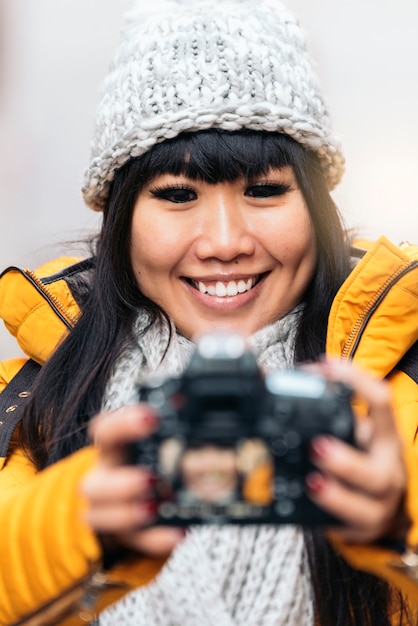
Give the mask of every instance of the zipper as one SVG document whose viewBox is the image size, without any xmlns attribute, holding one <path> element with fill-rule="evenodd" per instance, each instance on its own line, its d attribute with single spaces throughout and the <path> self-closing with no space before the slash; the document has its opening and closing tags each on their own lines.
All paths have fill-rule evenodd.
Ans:
<svg viewBox="0 0 418 626">
<path fill-rule="evenodd" d="M 66 308 L 52 292 L 32 270 L 24 269 L 23 272 L 25 276 L 29 279 L 32 284 L 48 303 L 64 324 L 71 330 L 77 324 L 77 318 L 70 314 Z"/>
<path fill-rule="evenodd" d="M 412 259 L 399 268 L 382 284 L 361 314 L 357 319 L 348 337 L 341 354 L 341 360 L 347 360 L 352 359 L 356 351 L 362 335 L 370 319 L 378 307 L 392 287 L 407 274 L 414 269 L 418 267 L 418 260 Z"/>
<path fill-rule="evenodd" d="M 88 576 L 81 580 L 48 603 L 13 623 L 13 626 L 54 626 L 71 618 L 71 624 L 97 624 L 97 605 L 102 595 L 109 591 L 115 592 L 119 590 L 119 595 L 126 593 L 130 589 L 124 581 L 115 581 L 109 580 L 105 571 L 96 567 Z"/>
</svg>

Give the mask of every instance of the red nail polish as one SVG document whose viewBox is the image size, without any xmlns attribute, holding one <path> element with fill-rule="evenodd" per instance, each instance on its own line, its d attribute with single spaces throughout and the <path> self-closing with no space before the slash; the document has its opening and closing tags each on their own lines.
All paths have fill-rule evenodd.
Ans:
<svg viewBox="0 0 418 626">
<path fill-rule="evenodd" d="M 321 458 L 325 458 L 329 455 L 330 447 L 330 443 L 327 437 L 323 436 L 315 437 L 310 443 L 310 448 L 312 455 Z"/>
<path fill-rule="evenodd" d="M 158 416 L 150 410 L 142 414 L 141 419 L 142 423 L 148 426 L 155 427 L 158 423 Z"/>
<path fill-rule="evenodd" d="M 308 488 L 311 492 L 316 493 L 321 492 L 325 485 L 325 479 L 323 475 L 318 472 L 312 472 L 306 476 L 305 481 Z"/>
<path fill-rule="evenodd" d="M 148 487 L 155 488 L 157 481 L 158 480 L 156 475 L 150 473 L 149 475 L 148 473 L 145 479 L 146 484 Z"/>
<path fill-rule="evenodd" d="M 156 516 L 158 512 L 158 502 L 155 500 L 149 500 L 144 502 L 143 503 L 142 501 L 141 506 L 149 516 Z"/>
</svg>

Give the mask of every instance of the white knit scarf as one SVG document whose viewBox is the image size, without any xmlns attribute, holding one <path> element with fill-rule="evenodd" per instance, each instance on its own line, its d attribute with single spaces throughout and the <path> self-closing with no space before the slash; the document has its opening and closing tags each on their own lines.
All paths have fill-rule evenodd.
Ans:
<svg viewBox="0 0 418 626">
<path fill-rule="evenodd" d="M 177 547 L 155 580 L 150 584 L 132 592 L 102 613 L 98 619 L 101 626 L 314 626 L 313 594 L 305 546 L 300 528 L 292 526 L 249 526 L 241 527 L 229 525 L 190 528 L 186 537 Z M 169 329 L 161 324 L 155 324 L 142 335 L 147 319 L 141 314 L 135 326 L 137 342 L 123 353 L 108 384 L 104 400 L 104 409 L 114 409 L 132 401 L 133 391 L 146 372 L 162 369 L 164 374 L 175 375 L 183 371 L 193 350 L 193 344 L 173 330 L 168 348 Z M 281 320 L 258 331 L 249 341 L 259 364 L 266 371 L 293 366 L 294 343 L 301 307 L 297 307 Z"/>
</svg>

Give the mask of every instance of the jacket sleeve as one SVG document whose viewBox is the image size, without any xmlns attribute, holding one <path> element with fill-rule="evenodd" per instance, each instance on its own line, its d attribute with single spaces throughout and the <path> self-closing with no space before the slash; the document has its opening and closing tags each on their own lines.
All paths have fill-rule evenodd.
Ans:
<svg viewBox="0 0 418 626">
<path fill-rule="evenodd" d="M 0 362 L 0 393 L 2 392 L 13 377 L 23 366 L 27 360 L 27 357 L 22 357 L 8 360 Z"/>
<path fill-rule="evenodd" d="M 418 437 L 417 433 L 418 425 L 418 385 L 407 375 L 399 371 L 392 374 L 389 380 L 392 391 L 394 410 L 398 431 L 403 442 L 404 457 L 408 478 L 407 492 L 405 502 L 406 512 L 410 521 L 410 526 L 406 539 L 405 546 L 400 546 L 403 552 L 394 549 L 390 549 L 385 545 L 378 543 L 374 545 L 350 545 L 339 542 L 333 541 L 336 548 L 350 563 L 354 567 L 384 578 L 397 587 L 403 592 L 412 606 L 418 609 Z"/>
<path fill-rule="evenodd" d="M 14 624 L 17 620 L 46 606 L 60 598 L 80 582 L 95 576 L 100 565 L 101 551 L 97 538 L 84 521 L 83 514 L 86 505 L 79 491 L 80 480 L 95 462 L 97 452 L 92 446 L 83 449 L 41 472 L 35 473 L 30 461 L 15 443 L 0 474 L 0 622 L 2 626 Z M 163 564 L 163 560 L 143 558 L 131 566 L 123 565 L 119 574 L 117 568 L 109 574 L 109 581 L 124 579 L 117 596 L 124 595 L 130 588 L 143 584 L 153 578 Z M 45 625 L 67 623 L 55 617 L 52 622 L 43 618 L 37 623 Z M 100 605 L 104 606 L 116 597 L 104 594 Z M 79 624 L 84 623 L 75 617 L 68 623 Z M 107 582 L 104 588 L 113 586 Z"/>
<path fill-rule="evenodd" d="M 411 520 L 411 524 L 408 535 L 407 540 L 408 545 L 415 550 L 418 550 L 418 385 L 414 380 L 402 372 L 398 371 L 391 376 L 391 385 L 393 393 L 395 414 L 397 422 L 398 431 L 402 439 L 404 448 L 404 457 L 408 475 L 408 489 L 406 503 L 407 511 Z"/>
<path fill-rule="evenodd" d="M 36 607 L 45 603 L 71 585 L 78 579 L 86 576 L 92 563 L 100 558 L 100 550 L 96 538 L 83 521 L 83 500 L 78 494 L 78 481 L 91 465 L 95 454 L 94 450 L 86 449 L 36 475 L 31 464 L 19 448 L 14 448 L 0 475 L 0 525 L 2 529 L 0 536 L 0 624 L 10 624 Z"/>
</svg>

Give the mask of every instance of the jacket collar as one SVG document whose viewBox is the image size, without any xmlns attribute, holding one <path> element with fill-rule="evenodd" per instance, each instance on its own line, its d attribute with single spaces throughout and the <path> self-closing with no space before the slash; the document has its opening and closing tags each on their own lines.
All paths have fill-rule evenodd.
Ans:
<svg viewBox="0 0 418 626">
<path fill-rule="evenodd" d="M 364 256 L 346 280 L 337 294 L 330 312 L 327 343 L 327 353 L 345 359 L 353 359 L 380 377 L 386 376 L 395 366 L 402 357 L 418 339 L 418 246 L 397 247 L 385 237 L 381 237 Z"/>
<path fill-rule="evenodd" d="M 10 333 L 15 336 L 19 345 L 23 352 L 38 363 L 43 364 L 74 325 L 79 317 L 83 296 L 88 290 L 87 286 L 92 266 L 92 260 L 79 261 L 72 257 L 62 257 L 41 267 L 35 272 L 14 267 L 7 268 L 0 276 L 0 315 Z"/>
</svg>

